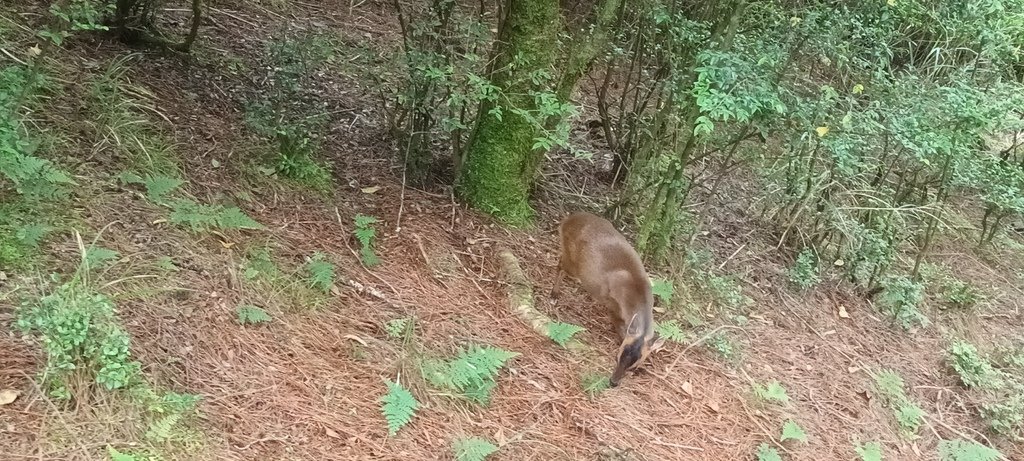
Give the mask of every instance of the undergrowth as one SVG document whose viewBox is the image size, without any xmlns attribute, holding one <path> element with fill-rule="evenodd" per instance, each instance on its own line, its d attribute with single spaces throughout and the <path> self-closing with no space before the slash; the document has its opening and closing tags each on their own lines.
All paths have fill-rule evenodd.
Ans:
<svg viewBox="0 0 1024 461">
<path fill-rule="evenodd" d="M 517 357 L 518 353 L 491 346 L 473 346 L 460 350 L 456 357 L 447 360 L 427 359 L 422 363 L 422 373 L 427 382 L 436 388 L 452 392 L 476 404 L 485 406 L 489 404 L 492 390 L 497 386 L 496 378 L 499 371 L 510 359 Z"/>
<path fill-rule="evenodd" d="M 899 374 L 891 370 L 882 370 L 872 374 L 874 381 L 874 387 L 884 403 L 893 411 L 894 417 L 903 435 L 910 438 L 915 437 L 924 420 L 925 412 L 906 395 L 904 380 Z"/>
</svg>

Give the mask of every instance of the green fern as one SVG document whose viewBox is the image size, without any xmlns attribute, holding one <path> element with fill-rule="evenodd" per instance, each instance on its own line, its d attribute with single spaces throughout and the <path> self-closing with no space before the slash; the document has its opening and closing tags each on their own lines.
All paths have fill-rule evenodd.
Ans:
<svg viewBox="0 0 1024 461">
<path fill-rule="evenodd" d="M 787 420 L 783 425 L 782 432 L 780 439 L 782 441 L 791 440 L 795 440 L 806 443 L 807 441 L 807 436 L 804 430 L 795 422 L 791 420 Z"/>
<path fill-rule="evenodd" d="M 146 438 L 157 442 L 165 442 L 174 438 L 175 433 L 175 429 L 182 417 L 181 413 L 174 412 L 157 419 L 151 423 L 145 435 Z"/>
<path fill-rule="evenodd" d="M 585 330 L 583 327 L 572 324 L 557 322 L 553 322 L 548 324 L 548 337 L 561 346 L 565 347 L 569 340 L 576 334 Z"/>
<path fill-rule="evenodd" d="M 380 400 L 382 403 L 381 409 L 387 423 L 389 434 L 391 436 L 395 435 L 399 430 L 411 421 L 420 404 L 412 395 L 409 391 L 396 382 L 388 382 L 388 393 L 383 396 Z"/>
<path fill-rule="evenodd" d="M 757 383 L 752 384 L 756 396 L 762 400 L 767 401 L 773 401 L 785 404 L 789 402 L 789 398 L 784 387 L 777 380 L 773 380 L 763 386 Z"/>
<path fill-rule="evenodd" d="M 140 458 L 133 455 L 121 452 L 109 445 L 107 445 L 108 453 L 111 461 L 140 461 Z"/>
<path fill-rule="evenodd" d="M 316 252 L 309 260 L 306 265 L 306 269 L 310 275 L 310 285 L 325 292 L 329 292 L 335 281 L 335 265 L 326 260 L 326 255 L 320 252 Z"/>
<path fill-rule="evenodd" d="M 161 175 L 148 175 L 143 182 L 147 192 L 147 198 L 154 203 L 161 204 L 166 204 L 167 196 L 185 183 L 177 178 Z"/>
<path fill-rule="evenodd" d="M 687 341 L 687 334 L 685 333 L 677 320 L 670 320 L 657 323 L 656 328 L 659 337 L 667 339 L 667 340 L 679 343 L 683 343 Z"/>
<path fill-rule="evenodd" d="M 487 405 L 490 400 L 490 393 L 496 385 L 495 376 L 508 360 L 518 356 L 520 354 L 489 346 L 484 347 L 472 346 L 467 350 L 463 350 L 453 359 L 447 361 L 435 360 L 425 360 L 423 366 L 423 372 L 425 379 L 435 387 L 448 389 L 459 393 L 464 397 L 471 401 L 481 405 Z"/>
<path fill-rule="evenodd" d="M 410 322 L 410 318 L 398 318 L 386 322 L 385 329 L 389 338 L 396 339 L 403 337 L 407 331 Z"/>
<path fill-rule="evenodd" d="M 996 389 L 1003 387 L 1004 383 L 1001 374 L 993 367 L 989 361 L 980 354 L 975 346 L 965 341 L 954 341 L 947 351 L 949 363 L 960 378 L 963 384 L 969 388 Z"/>
<path fill-rule="evenodd" d="M 106 265 L 113 260 L 118 258 L 119 253 L 113 250 L 101 247 L 91 246 L 86 250 L 85 257 L 86 263 L 89 268 L 100 268 Z"/>
<path fill-rule="evenodd" d="M 938 447 L 940 461 L 995 461 L 1003 458 L 1003 454 L 996 450 L 972 441 L 959 439 L 955 440 L 941 440 Z"/>
<path fill-rule="evenodd" d="M 361 247 L 359 252 L 363 263 L 368 267 L 378 265 L 380 261 L 374 250 L 373 246 L 376 233 L 373 224 L 379 222 L 376 218 L 359 214 L 354 217 L 354 221 L 356 228 L 353 232 Z"/>
<path fill-rule="evenodd" d="M 243 305 L 238 307 L 236 311 L 238 318 L 238 322 L 242 324 L 256 324 L 270 322 L 272 318 L 264 309 L 251 305 Z"/>
<path fill-rule="evenodd" d="M 883 369 L 873 375 L 876 390 L 882 398 L 884 402 L 892 408 L 897 423 L 906 435 L 916 434 L 922 423 L 925 415 L 924 411 L 919 407 L 906 395 L 904 382 L 901 376 L 894 371 Z"/>
<path fill-rule="evenodd" d="M 867 442 L 866 444 L 855 446 L 855 451 L 861 459 L 861 461 L 883 461 L 882 447 L 880 443 L 876 442 Z"/>
<path fill-rule="evenodd" d="M 778 451 L 774 448 L 770 446 L 766 443 L 761 443 L 757 449 L 756 455 L 758 461 L 783 461 Z"/>
<path fill-rule="evenodd" d="M 52 227 L 40 224 L 31 224 L 18 228 L 15 236 L 20 243 L 31 248 L 37 248 L 43 238 L 44 238 L 54 229 Z"/>
<path fill-rule="evenodd" d="M 470 437 L 457 440 L 453 442 L 452 448 L 456 461 L 482 461 L 492 454 L 498 451 L 498 447 L 487 440 L 477 437 Z"/>
<path fill-rule="evenodd" d="M 220 205 L 205 205 L 186 200 L 178 200 L 173 205 L 169 219 L 171 223 L 188 226 L 193 231 L 203 231 L 213 229 L 229 230 L 234 229 L 263 229 L 264 227 L 236 207 L 224 207 Z"/>
<path fill-rule="evenodd" d="M 667 304 L 671 302 L 674 292 L 674 283 L 670 280 L 658 278 L 652 278 L 652 290 L 654 295 L 661 299 L 663 303 Z"/>
<path fill-rule="evenodd" d="M 610 388 L 610 382 L 609 378 L 606 374 L 588 373 L 581 377 L 581 384 L 584 392 L 588 394 L 592 398 L 598 394 Z"/>
</svg>

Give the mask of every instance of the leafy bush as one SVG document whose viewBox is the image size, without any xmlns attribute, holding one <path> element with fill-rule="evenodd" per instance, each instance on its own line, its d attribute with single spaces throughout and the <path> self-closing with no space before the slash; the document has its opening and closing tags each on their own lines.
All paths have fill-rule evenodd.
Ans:
<svg viewBox="0 0 1024 461">
<path fill-rule="evenodd" d="M 948 360 L 951 366 L 956 372 L 963 384 L 970 388 L 977 388 L 990 389 L 999 388 L 1004 386 L 1003 378 L 999 372 L 993 368 L 990 362 L 983 357 L 972 344 L 959 340 L 953 342 L 947 350 Z"/>
<path fill-rule="evenodd" d="M 114 303 L 107 297 L 92 290 L 79 280 L 71 280 L 38 299 L 26 301 L 18 310 L 17 326 L 25 332 L 35 334 L 41 342 L 46 356 L 46 364 L 43 370 L 43 381 L 52 396 L 59 399 L 70 399 L 77 390 L 70 388 L 79 381 L 74 376 L 82 376 L 108 389 L 120 389 L 140 379 L 140 364 L 130 360 L 130 337 L 121 326 L 116 316 Z"/>
<path fill-rule="evenodd" d="M 820 279 L 818 263 L 819 262 L 817 257 L 812 248 L 806 248 L 799 253 L 794 265 L 789 271 L 789 280 L 796 286 L 802 290 L 807 290 L 819 283 Z"/>
<path fill-rule="evenodd" d="M 924 299 L 924 287 L 922 283 L 913 281 L 909 278 L 900 276 L 890 278 L 885 281 L 879 304 L 883 312 L 898 322 L 900 326 L 908 330 L 916 326 L 925 326 L 929 323 L 927 317 L 918 309 Z"/>
<path fill-rule="evenodd" d="M 904 382 L 901 376 L 892 370 L 881 370 L 873 375 L 875 387 L 885 404 L 892 408 L 896 420 L 903 433 L 911 436 L 917 433 L 925 415 L 924 411 L 918 406 L 906 395 Z"/>
<path fill-rule="evenodd" d="M 313 34 L 294 35 L 287 33 L 268 42 L 266 52 L 270 73 L 264 81 L 267 85 L 247 107 L 246 120 L 249 127 L 266 140 L 276 146 L 276 154 L 268 161 L 273 165 L 270 171 L 318 190 L 328 190 L 332 182 L 331 172 L 324 163 L 315 160 L 327 123 L 324 105 L 312 90 L 316 82 L 316 72 L 333 60 L 334 47 L 329 37 Z"/>
<path fill-rule="evenodd" d="M 489 405 L 491 392 L 497 384 L 495 379 L 499 370 L 511 359 L 520 354 L 489 346 L 472 346 L 467 349 L 461 350 L 456 357 L 448 360 L 439 360 L 429 359 L 423 362 L 423 375 L 430 384 L 436 387 L 456 392 L 472 402 L 481 405 Z"/>
</svg>

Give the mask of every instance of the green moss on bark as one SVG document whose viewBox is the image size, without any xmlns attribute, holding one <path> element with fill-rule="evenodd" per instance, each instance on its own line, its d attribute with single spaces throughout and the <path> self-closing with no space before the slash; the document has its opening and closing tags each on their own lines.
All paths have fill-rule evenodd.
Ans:
<svg viewBox="0 0 1024 461">
<path fill-rule="evenodd" d="M 550 71 L 555 55 L 559 16 L 558 2 L 550 0 L 509 0 L 508 20 L 499 34 L 494 50 L 492 82 L 503 92 L 496 102 L 486 102 L 481 105 L 476 126 L 467 149 L 467 158 L 461 169 L 458 189 L 461 197 L 473 207 L 489 214 L 505 223 L 518 226 L 528 224 L 534 213 L 528 201 L 533 175 L 528 173 L 534 141 L 539 132 L 537 123 L 515 113 L 515 109 L 531 111 L 537 107 L 532 92 L 548 89 L 549 82 L 538 82 L 533 77 L 539 73 Z M 501 116 L 494 115 L 495 109 Z"/>
</svg>

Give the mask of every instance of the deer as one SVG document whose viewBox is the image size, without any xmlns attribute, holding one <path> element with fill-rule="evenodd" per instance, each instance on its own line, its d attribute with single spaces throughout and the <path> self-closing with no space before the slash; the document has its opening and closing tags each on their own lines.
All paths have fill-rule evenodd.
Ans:
<svg viewBox="0 0 1024 461">
<path fill-rule="evenodd" d="M 575 212 L 563 219 L 559 226 L 560 254 L 557 273 L 550 297 L 555 300 L 559 297 L 562 280 L 566 274 L 577 279 L 588 294 L 607 309 L 613 326 L 621 341 L 616 356 L 616 364 L 609 381 L 610 387 L 617 387 L 627 372 L 636 370 L 648 357 L 659 335 L 654 331 L 653 308 L 654 300 L 650 280 L 639 255 L 630 243 L 608 220 L 588 212 Z"/>
</svg>

